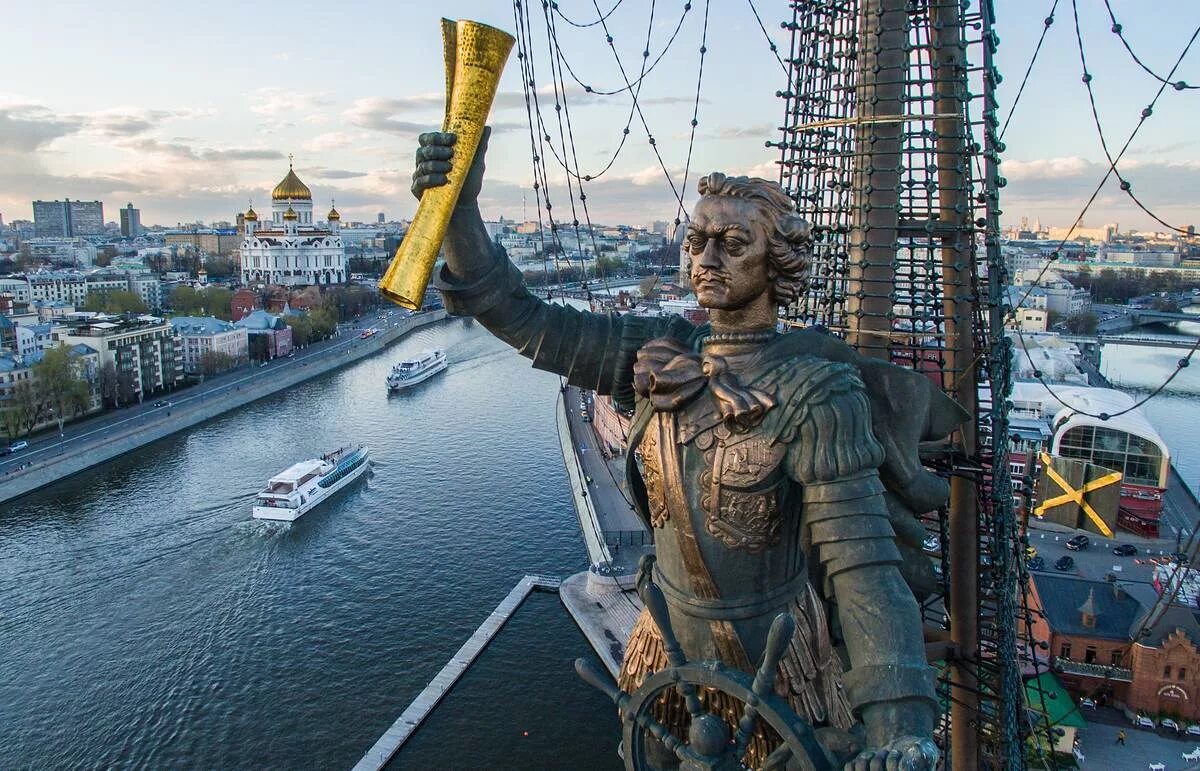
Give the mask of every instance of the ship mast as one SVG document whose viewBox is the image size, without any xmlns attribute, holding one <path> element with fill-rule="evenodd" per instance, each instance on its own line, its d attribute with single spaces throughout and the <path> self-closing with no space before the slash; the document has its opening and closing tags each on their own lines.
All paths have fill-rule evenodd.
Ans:
<svg viewBox="0 0 1200 771">
<path fill-rule="evenodd" d="M 990 1 L 974 12 L 954 0 L 795 0 L 791 4 L 788 86 L 780 92 L 785 108 L 780 149 L 780 179 L 814 229 L 813 287 L 783 314 L 793 324 L 826 326 L 862 353 L 926 372 L 974 416 L 929 463 L 951 479 L 949 509 L 927 519 L 944 544 L 942 593 L 923 602 L 927 625 L 940 631 L 942 608 L 950 620 L 949 634 L 930 647 L 931 659 L 946 662 L 940 686 L 950 713 L 938 736 L 954 768 L 1024 767 L 1021 682 L 1017 665 L 1015 527 L 1005 442 L 992 443 L 987 437 L 1006 435 L 1007 356 L 1000 297 L 1003 287 L 998 250 L 997 148 Z M 981 386 L 997 406 L 979 400 Z"/>
</svg>

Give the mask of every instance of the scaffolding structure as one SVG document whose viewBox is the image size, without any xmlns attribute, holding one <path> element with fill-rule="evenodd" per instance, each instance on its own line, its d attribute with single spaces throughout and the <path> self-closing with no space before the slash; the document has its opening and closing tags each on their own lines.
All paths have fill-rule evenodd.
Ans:
<svg viewBox="0 0 1200 771">
<path fill-rule="evenodd" d="M 992 0 L 793 0 L 782 26 L 789 36 L 787 88 L 778 92 L 785 108 L 778 148 L 781 181 L 813 228 L 815 242 L 810 287 L 783 315 L 790 324 L 826 327 L 864 353 L 925 372 L 976 418 L 926 461 L 951 479 L 950 504 L 926 523 L 941 542 L 942 591 L 923 602 L 927 626 L 947 629 L 939 691 L 948 712 L 937 737 L 953 768 L 1022 768 L 1047 745 L 1049 726 L 1038 718 L 1037 705 L 1025 705 L 1021 667 L 1039 665 L 1029 625 L 1021 542 L 1007 462 L 1007 396 L 1011 388 L 1009 342 L 1003 333 L 1005 270 L 999 252 L 999 141 L 995 85 Z"/>
</svg>

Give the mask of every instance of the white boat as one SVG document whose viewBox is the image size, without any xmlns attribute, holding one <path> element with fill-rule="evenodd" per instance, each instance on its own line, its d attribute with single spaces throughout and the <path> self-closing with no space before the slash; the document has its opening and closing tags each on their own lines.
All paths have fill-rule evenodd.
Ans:
<svg viewBox="0 0 1200 771">
<path fill-rule="evenodd" d="M 435 349 L 424 352 L 414 358 L 401 361 L 393 367 L 387 378 L 387 383 L 389 390 L 393 391 L 411 387 L 446 369 L 447 361 L 444 351 Z"/>
<path fill-rule="evenodd" d="M 294 521 L 323 501 L 365 473 L 368 467 L 368 450 L 363 444 L 356 447 L 344 447 L 323 455 L 319 458 L 298 462 L 270 479 L 266 488 L 258 494 L 252 512 L 254 518 L 285 521 Z"/>
</svg>

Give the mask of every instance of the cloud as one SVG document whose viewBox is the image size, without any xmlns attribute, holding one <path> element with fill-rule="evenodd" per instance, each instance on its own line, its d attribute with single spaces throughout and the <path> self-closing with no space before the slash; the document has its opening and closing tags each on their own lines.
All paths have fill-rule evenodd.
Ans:
<svg viewBox="0 0 1200 771">
<path fill-rule="evenodd" d="M 43 148 L 60 138 L 74 134 L 82 130 L 86 126 L 87 120 L 80 116 L 61 116 L 41 105 L 23 104 L 0 107 L 0 152 L 31 153 Z"/>
<path fill-rule="evenodd" d="M 409 137 L 414 137 L 424 132 L 440 130 L 441 116 L 434 117 L 431 113 L 426 120 L 413 120 L 407 119 L 408 114 L 417 110 L 416 105 L 429 105 L 431 97 L 397 98 L 370 97 L 356 100 L 344 114 L 348 122 L 361 128 Z M 526 124 L 517 122 L 490 121 L 493 133 L 499 133 L 526 129 Z M 436 106 L 439 112 L 442 108 L 440 102 Z"/>
<path fill-rule="evenodd" d="M 121 143 L 124 147 L 142 152 L 160 154 L 180 160 L 218 162 L 270 160 L 280 160 L 285 156 L 277 150 L 258 148 L 196 148 L 180 141 L 166 142 L 151 138 L 140 138 Z"/>
<path fill-rule="evenodd" d="M 347 132 L 328 132 L 316 136 L 305 142 L 303 146 L 306 151 L 316 154 L 347 148 L 356 144 L 360 141 L 360 137 Z"/>
<path fill-rule="evenodd" d="M 367 172 L 330 168 L 319 166 L 301 168 L 297 171 L 303 176 L 311 176 L 316 178 L 329 179 L 347 179 L 360 178 L 369 176 Z"/>
<path fill-rule="evenodd" d="M 1001 203 L 1007 222 L 1015 222 L 1018 217 L 1041 218 L 1045 224 L 1068 225 L 1074 221 L 1108 169 L 1107 163 L 1071 156 L 1054 158 L 1026 160 L 1005 160 L 1000 171 L 1010 182 L 1001 192 Z M 1141 201 L 1171 224 L 1181 226 L 1195 222 L 1195 203 L 1200 199 L 1200 161 L 1187 160 L 1133 159 L 1122 161 L 1119 168 Z M 1086 214 L 1086 222 L 1118 222 L 1124 227 L 1144 228 L 1157 227 L 1118 186 L 1118 180 L 1112 174 Z"/>
<path fill-rule="evenodd" d="M 332 100 L 324 93 L 305 93 L 277 87 L 259 88 L 250 95 L 252 102 L 249 109 L 256 114 L 268 116 L 280 116 L 285 115 L 305 116 L 318 111 L 333 104 Z"/>
<path fill-rule="evenodd" d="M 774 125 L 766 123 L 762 123 L 749 126 L 737 127 L 723 127 L 715 131 L 713 135 L 716 139 L 726 140 L 733 139 L 761 139 L 767 135 L 772 135 L 779 132 Z"/>
</svg>

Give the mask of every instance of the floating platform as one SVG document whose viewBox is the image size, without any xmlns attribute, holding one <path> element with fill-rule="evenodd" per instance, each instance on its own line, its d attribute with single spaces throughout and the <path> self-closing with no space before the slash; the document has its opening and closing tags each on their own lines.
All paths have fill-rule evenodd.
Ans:
<svg viewBox="0 0 1200 771">
<path fill-rule="evenodd" d="M 354 771 L 378 771 L 383 768 L 457 682 L 529 595 L 534 590 L 557 592 L 562 581 L 556 578 L 526 574 L 516 585 L 400 716 L 354 767 Z"/>
</svg>

